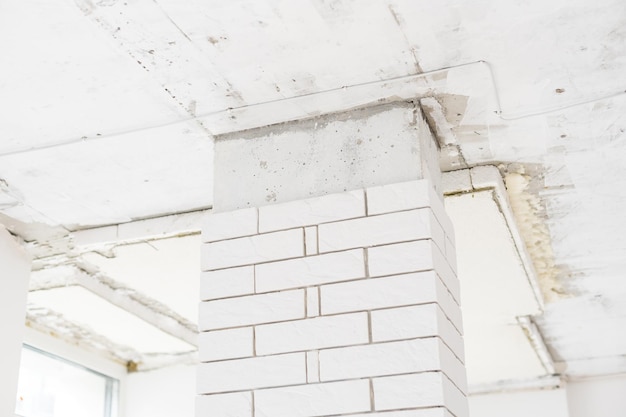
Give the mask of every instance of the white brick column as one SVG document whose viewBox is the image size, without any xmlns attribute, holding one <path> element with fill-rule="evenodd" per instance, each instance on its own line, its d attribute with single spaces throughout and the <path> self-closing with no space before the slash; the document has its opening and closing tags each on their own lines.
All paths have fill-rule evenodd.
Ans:
<svg viewBox="0 0 626 417">
<path fill-rule="evenodd" d="M 403 417 L 468 416 L 458 281 L 455 274 L 454 234 L 441 202 L 425 179 L 267 206 L 209 215 L 203 228 L 202 279 L 200 318 L 200 364 L 198 372 L 197 417 L 300 417 L 341 415 Z"/>
</svg>

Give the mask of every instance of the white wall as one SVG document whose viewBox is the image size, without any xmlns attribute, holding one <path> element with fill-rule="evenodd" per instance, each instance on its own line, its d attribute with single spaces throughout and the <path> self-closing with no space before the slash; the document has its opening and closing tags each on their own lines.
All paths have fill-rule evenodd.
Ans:
<svg viewBox="0 0 626 417">
<path fill-rule="evenodd" d="M 470 417 L 626 417 L 626 375 L 619 375 L 586 379 L 569 382 L 559 389 L 552 389 L 473 395 L 469 397 L 470 411 Z"/>
<path fill-rule="evenodd" d="M 567 398 L 569 405 L 570 413 L 570 417 L 622 417 L 626 416 L 626 375 L 620 375 L 611 377 L 597 378 L 569 382 L 567 386 Z"/>
<path fill-rule="evenodd" d="M 120 417 L 193 417 L 196 393 L 196 365 L 179 365 L 153 371 L 132 373 L 127 375 L 124 389 L 125 405 Z"/>
<path fill-rule="evenodd" d="M 16 243 L 14 238 L 0 224 L 0 329 L 2 329 L 0 348 L 0 416 L 10 416 L 14 415 L 16 395 L 24 326 L 27 292 L 31 266 L 29 255 Z"/>
<path fill-rule="evenodd" d="M 569 417 L 567 405 L 567 399 L 566 390 L 562 388 L 560 389 L 553 389 L 500 393 L 473 395 L 469 396 L 470 414 L 471 417 Z"/>
</svg>

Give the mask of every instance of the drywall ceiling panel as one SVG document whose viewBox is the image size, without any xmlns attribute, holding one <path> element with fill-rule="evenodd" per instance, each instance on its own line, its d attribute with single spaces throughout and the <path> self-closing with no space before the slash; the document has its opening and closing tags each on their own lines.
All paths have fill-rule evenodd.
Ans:
<svg viewBox="0 0 626 417">
<path fill-rule="evenodd" d="M 226 74 L 234 94 L 240 96 L 246 105 L 291 97 L 364 82 L 421 72 L 412 52 L 406 42 L 401 20 L 385 2 L 334 1 L 330 2 L 315 0 L 306 1 L 274 0 L 214 2 L 169 0 L 160 2 L 163 8 L 202 53 L 209 57 L 220 73 Z M 207 100 L 198 96 L 199 103 Z"/>
<path fill-rule="evenodd" d="M 14 196 L 20 200 L 20 205 L 10 209 L 10 216 L 27 223 L 37 221 L 49 224 L 61 224 L 72 230 L 88 226 L 123 223 L 135 219 L 205 208 L 210 205 L 212 192 L 212 164 L 213 146 L 205 131 L 192 122 L 144 130 L 118 136 L 4 157 L 0 166 L 0 176 L 14 192 Z M 33 218 L 29 209 L 40 215 Z"/>
<path fill-rule="evenodd" d="M 103 274 L 124 286 L 134 289 L 142 294 L 163 304 L 193 323 L 197 323 L 198 307 L 198 293 L 200 277 L 199 267 L 200 263 L 200 235 L 195 235 L 187 236 L 119 246 L 114 249 L 112 257 L 105 257 L 97 253 L 91 253 L 83 255 L 83 259 L 93 265 L 97 266 Z"/>
<path fill-rule="evenodd" d="M 79 286 L 70 286 L 52 289 L 30 292 L 28 296 L 29 308 L 46 308 L 62 315 L 67 321 L 84 328 L 96 335 L 103 336 L 115 345 L 130 348 L 143 354 L 150 353 L 178 353 L 194 351 L 194 347 L 176 338 L 165 333 L 124 310 L 110 303 Z"/>
<path fill-rule="evenodd" d="M 511 381 L 528 380 L 546 375 L 546 371 L 539 360 L 536 353 L 527 338 L 522 328 L 516 325 L 508 325 L 486 321 L 478 321 L 473 319 L 471 311 L 465 310 L 464 321 L 467 376 L 470 387 L 482 384 L 492 384 L 504 381 Z"/>
<path fill-rule="evenodd" d="M 626 56 L 623 52 L 623 33 L 626 4 L 620 0 L 553 0 L 549 2 L 510 1 L 496 2 L 489 0 L 462 2 L 451 0 L 436 2 L 418 2 L 411 0 L 396 0 L 389 2 L 410 29 L 405 32 L 407 40 L 414 50 L 422 69 L 427 71 L 484 59 L 494 67 L 495 86 L 499 89 L 501 104 L 507 117 L 537 112 L 624 91 L 624 69 L 626 65 Z"/>
<path fill-rule="evenodd" d="M 492 191 L 473 192 L 445 197 L 446 209 L 454 224 L 457 244 L 457 255 L 458 271 L 463 293 L 462 306 L 467 310 L 471 310 L 472 316 L 482 319 L 486 317 L 490 320 L 505 323 L 514 323 L 517 316 L 538 314 L 540 310 L 523 263 L 522 263 L 507 223 L 499 208 Z"/>
<path fill-rule="evenodd" d="M 4 58 L 0 73 L 2 129 L 1 153 L 92 137 L 141 128 L 179 119 L 187 114 L 170 96 L 115 39 L 104 32 L 101 25 L 91 21 L 76 5 L 80 2 L 13 1 L 3 1 L 0 16 L 0 55 Z"/>
<path fill-rule="evenodd" d="M 489 190 L 448 196 L 445 200 L 446 209 L 455 227 L 458 274 L 461 285 L 462 296 L 461 303 L 464 315 L 466 359 L 469 385 L 494 383 L 500 381 L 526 379 L 545 375 L 546 371 L 521 327 L 517 323 L 517 316 L 537 315 L 541 310 L 512 236 L 507 223 L 494 197 L 494 192 Z"/>
</svg>

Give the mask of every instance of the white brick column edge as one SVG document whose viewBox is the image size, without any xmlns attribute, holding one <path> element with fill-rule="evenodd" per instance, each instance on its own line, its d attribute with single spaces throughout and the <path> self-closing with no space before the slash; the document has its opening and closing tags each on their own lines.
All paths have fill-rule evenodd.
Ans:
<svg viewBox="0 0 626 417">
<path fill-rule="evenodd" d="M 456 274 L 453 230 L 442 203 L 427 180 L 418 180 L 260 207 L 207 215 L 203 227 L 199 357 L 196 417 L 312 417 L 317 416 L 468 417 L 459 283 Z"/>
</svg>

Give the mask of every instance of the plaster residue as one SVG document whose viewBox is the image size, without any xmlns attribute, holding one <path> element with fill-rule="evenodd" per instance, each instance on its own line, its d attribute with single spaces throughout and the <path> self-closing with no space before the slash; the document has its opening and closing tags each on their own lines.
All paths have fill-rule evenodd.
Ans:
<svg viewBox="0 0 626 417">
<path fill-rule="evenodd" d="M 75 324 L 66 320 L 63 316 L 47 308 L 34 305 L 29 302 L 26 318 L 26 326 L 64 341 L 73 345 L 79 346 L 89 351 L 93 352 L 120 363 L 137 362 L 141 360 L 141 354 L 132 348 L 118 345 L 86 328 Z"/>
<path fill-rule="evenodd" d="M 551 237 L 545 222 L 545 210 L 538 196 L 531 187 L 531 176 L 526 174 L 524 168 L 520 167 L 516 172 L 507 172 L 504 177 L 512 210 L 517 221 L 518 227 L 536 272 L 542 294 L 546 302 L 554 301 L 567 295 L 566 294 L 559 280 L 560 271 L 555 262 L 555 257 L 552 247 Z"/>
</svg>

